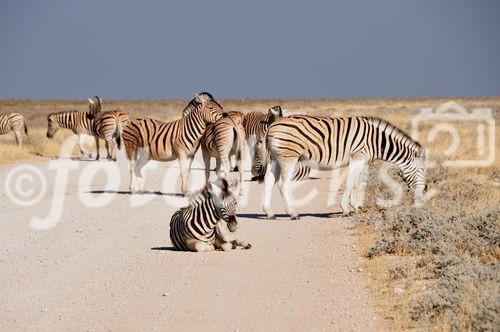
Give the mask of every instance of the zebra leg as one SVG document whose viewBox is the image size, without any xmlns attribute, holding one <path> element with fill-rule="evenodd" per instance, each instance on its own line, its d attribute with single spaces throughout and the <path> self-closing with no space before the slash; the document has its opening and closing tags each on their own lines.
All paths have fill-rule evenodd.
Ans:
<svg viewBox="0 0 500 332">
<path fill-rule="evenodd" d="M 240 184 L 240 188 L 239 195 L 243 195 L 244 194 L 243 185 L 243 181 L 244 175 L 243 166 L 241 158 L 241 153 L 237 156 L 236 163 L 237 161 L 236 167 L 238 167 L 239 176 Z"/>
<path fill-rule="evenodd" d="M 137 188 L 136 183 L 137 182 L 135 174 L 135 155 L 133 158 L 129 160 L 130 178 L 130 180 L 129 189 L 131 193 L 137 192 Z"/>
<path fill-rule="evenodd" d="M 232 241 L 232 244 L 236 247 L 242 247 L 244 249 L 251 249 L 252 247 L 253 246 L 249 243 L 245 241 L 240 239 L 235 239 L 237 240 Z"/>
<path fill-rule="evenodd" d="M 14 130 L 15 140 L 16 138 L 16 143 L 19 148 L 22 148 L 22 135 L 20 130 Z"/>
<path fill-rule="evenodd" d="M 265 185 L 264 194 L 263 210 L 267 215 L 267 219 L 271 220 L 276 219 L 274 214 L 271 209 L 271 204 L 272 190 L 276 181 L 279 176 L 279 166 L 276 160 L 272 160 L 268 163 L 266 173 L 264 180 Z"/>
<path fill-rule="evenodd" d="M 83 146 L 84 142 L 84 135 L 78 135 L 78 144 L 80 151 L 81 156 L 86 157 L 84 156 L 89 156 L 87 157 L 91 158 L 91 154 L 86 151 Z"/>
<path fill-rule="evenodd" d="M 134 164 L 134 171 L 138 186 L 138 191 L 143 192 L 144 190 L 144 185 L 145 181 L 142 172 L 143 167 L 148 163 L 149 159 L 149 157 L 146 149 L 142 148 L 140 148 L 138 152 L 138 156 Z"/>
<path fill-rule="evenodd" d="M 205 171 L 204 169 L 205 173 L 206 184 L 208 184 L 210 176 L 210 160 L 211 158 L 209 154 L 203 151 L 202 154 L 204 163 Z"/>
<path fill-rule="evenodd" d="M 220 158 L 216 158 L 216 163 L 215 170 L 216 174 L 218 174 L 221 168 L 221 162 Z"/>
<path fill-rule="evenodd" d="M 189 192 L 189 178 L 190 174 L 189 169 L 189 161 L 187 157 L 183 156 L 179 156 L 179 161 L 181 172 L 182 182 L 181 191 L 182 195 L 187 195 Z"/>
<path fill-rule="evenodd" d="M 196 239 L 187 239 L 186 242 L 186 246 L 190 251 L 199 252 L 205 252 L 214 251 L 215 249 L 214 245 L 210 243 L 203 242 Z"/>
<path fill-rule="evenodd" d="M 99 137 L 97 136 L 93 137 L 95 138 L 96 152 L 96 160 L 99 160 L 100 158 L 100 148 Z"/>
<path fill-rule="evenodd" d="M 293 210 L 292 201 L 290 194 L 290 190 L 289 187 L 291 183 L 297 164 L 297 162 L 289 162 L 287 163 L 280 163 L 280 175 L 281 183 L 279 186 L 280 191 L 283 198 L 286 210 L 289 215 L 291 220 L 299 220 L 300 218 L 298 214 Z"/>
<path fill-rule="evenodd" d="M 230 169 L 230 162 L 227 156 L 223 155 L 220 159 L 220 167 L 217 174 L 219 178 L 227 178 L 229 177 Z"/>
<path fill-rule="evenodd" d="M 353 188 L 357 181 L 359 176 L 363 169 L 365 164 L 365 160 L 354 160 L 352 158 L 349 164 L 345 189 L 342 199 L 341 206 L 344 217 L 350 214 L 349 206 L 350 200 Z"/>
</svg>

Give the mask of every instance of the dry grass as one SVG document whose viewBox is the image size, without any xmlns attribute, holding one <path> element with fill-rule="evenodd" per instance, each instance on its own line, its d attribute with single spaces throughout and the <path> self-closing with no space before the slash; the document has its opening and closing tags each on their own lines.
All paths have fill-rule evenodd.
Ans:
<svg viewBox="0 0 500 332">
<path fill-rule="evenodd" d="M 392 323 L 397 330 L 472 330 L 495 331 L 500 325 L 500 309 L 498 284 L 500 251 L 500 164 L 497 159 L 490 167 L 453 168 L 438 166 L 429 170 L 428 179 L 429 188 L 438 191 L 422 208 L 412 207 L 412 197 L 408 194 L 399 206 L 391 209 L 382 209 L 375 204 L 375 197 L 391 197 L 387 187 L 375 177 L 369 178 L 365 206 L 369 208 L 357 217 L 360 243 L 368 259 L 365 266 L 372 280 L 373 291 L 378 295 L 380 310 Z M 443 152 L 449 146 L 450 140 L 442 139 L 432 143 L 433 154 L 440 164 L 444 158 Z M 451 159 L 460 157 L 473 158 L 476 153 L 474 145 L 465 143 Z M 462 137 L 466 137 L 475 142 L 475 126 L 463 124 L 457 126 Z M 497 123 L 499 119 L 498 106 L 485 104 L 481 106 L 492 106 Z M 496 156 L 500 145 L 500 134 L 496 129 Z M 403 294 L 396 294 L 396 288 L 403 289 Z M 398 177 L 394 170 L 392 177 Z M 431 145 L 423 141 L 425 147 Z"/>
<path fill-rule="evenodd" d="M 365 267 L 372 281 L 372 287 L 379 300 L 380 312 L 393 322 L 393 327 L 398 330 L 416 329 L 421 330 L 497 330 L 500 325 L 498 286 L 498 272 L 500 228 L 498 221 L 500 202 L 500 163 L 496 161 L 491 167 L 469 168 L 433 168 L 429 170 L 429 187 L 439 192 L 421 208 L 412 208 L 410 197 L 406 197 L 399 206 L 386 210 L 376 207 L 375 198 L 392 196 L 376 176 L 371 176 L 368 185 L 365 205 L 369 209 L 357 216 L 360 245 L 368 258 Z M 226 111 L 265 111 L 272 105 L 284 105 L 289 113 L 305 113 L 330 116 L 365 115 L 381 117 L 409 132 L 412 118 L 418 114 L 422 107 L 437 107 L 449 99 L 398 99 L 394 100 L 372 99 L 344 100 L 221 100 Z M 0 136 L 0 164 L 19 160 L 58 156 L 61 143 L 72 133 L 60 131 L 53 142 L 45 137 L 47 115 L 52 112 L 75 109 L 87 110 L 87 101 L 34 101 L 2 100 L 0 104 L 0 112 L 14 111 L 24 114 L 27 119 L 31 137 L 22 150 L 16 149 L 12 135 Z M 149 116 L 166 120 L 178 118 L 187 100 L 129 101 L 105 101 L 102 106 L 105 110 L 117 109 L 127 112 L 133 117 Z M 500 98 L 453 99 L 467 108 L 482 107 L 492 108 L 495 121 L 500 124 Z M 424 137 L 419 140 L 439 161 L 450 142 L 446 135 L 442 135 L 430 143 Z M 475 141 L 475 126 L 465 123 L 456 126 L 462 137 L 468 137 L 471 143 Z M 462 144 L 456 154 L 448 158 L 471 157 L 475 154 L 474 144 Z M 496 156 L 500 151 L 500 131 L 496 129 Z M 395 288 L 403 289 L 403 294 L 395 294 Z"/>
</svg>

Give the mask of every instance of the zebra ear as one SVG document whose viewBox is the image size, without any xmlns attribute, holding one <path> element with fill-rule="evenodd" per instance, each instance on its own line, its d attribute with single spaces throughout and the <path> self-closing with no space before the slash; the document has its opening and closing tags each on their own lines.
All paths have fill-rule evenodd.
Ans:
<svg viewBox="0 0 500 332">
<path fill-rule="evenodd" d="M 90 104 L 94 104 L 94 101 L 92 99 L 88 98 L 88 100 Z"/>
<path fill-rule="evenodd" d="M 195 97 L 196 102 L 200 103 L 201 105 L 202 101 L 200 94 L 196 94 Z"/>
<path fill-rule="evenodd" d="M 207 185 L 208 191 L 214 195 L 218 197 L 220 197 L 222 193 L 222 190 L 217 184 L 210 181 L 209 181 Z"/>
<path fill-rule="evenodd" d="M 229 188 L 230 192 L 235 193 L 239 192 L 240 187 L 240 183 L 238 178 L 236 178 L 231 184 Z"/>
</svg>

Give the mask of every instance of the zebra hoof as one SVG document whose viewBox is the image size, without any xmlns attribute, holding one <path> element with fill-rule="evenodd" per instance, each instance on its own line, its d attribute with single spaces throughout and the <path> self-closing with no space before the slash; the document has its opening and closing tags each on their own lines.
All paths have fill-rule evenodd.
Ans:
<svg viewBox="0 0 500 332">
<path fill-rule="evenodd" d="M 243 248 L 246 249 L 251 249 L 252 247 L 253 246 L 249 243 L 247 243 L 247 245 Z"/>
<path fill-rule="evenodd" d="M 267 219 L 270 220 L 276 220 L 276 216 L 274 215 L 267 215 Z"/>
<path fill-rule="evenodd" d="M 253 176 L 251 179 L 252 183 L 254 181 L 259 181 L 260 177 L 261 176 Z"/>
<path fill-rule="evenodd" d="M 238 166 L 235 166 L 232 170 L 232 172 L 238 172 L 239 170 Z"/>
<path fill-rule="evenodd" d="M 290 219 L 291 220 L 300 220 L 300 217 L 297 215 L 292 215 Z"/>
</svg>

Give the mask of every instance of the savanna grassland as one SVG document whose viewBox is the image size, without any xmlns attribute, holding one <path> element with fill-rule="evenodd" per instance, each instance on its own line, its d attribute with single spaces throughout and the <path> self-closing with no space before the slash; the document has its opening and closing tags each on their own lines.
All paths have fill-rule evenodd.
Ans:
<svg viewBox="0 0 500 332">
<path fill-rule="evenodd" d="M 497 157 L 491 165 L 478 167 L 448 167 L 443 165 L 443 160 L 477 159 L 477 124 L 470 122 L 459 122 L 452 125 L 460 133 L 461 142 L 453 153 L 446 153 L 452 142 L 451 136 L 440 132 L 431 141 L 427 135 L 435 123 L 428 123 L 419 127 L 419 142 L 427 148 L 430 159 L 436 162 L 428 171 L 428 188 L 435 192 L 422 207 L 413 207 L 411 195 L 404 193 L 402 201 L 394 207 L 382 207 L 376 200 L 381 198 L 391 199 L 394 194 L 380 178 L 375 176 L 384 163 L 376 162 L 371 166 L 366 188 L 364 209 L 355 216 L 359 254 L 364 257 L 364 269 L 376 298 L 378 310 L 395 330 L 497 330 L 500 325 L 499 281 L 500 237 L 500 163 Z M 335 116 L 357 115 L 381 117 L 411 134 L 411 122 L 423 108 L 437 108 L 450 99 L 319 99 L 315 100 L 220 100 L 225 110 L 258 111 L 265 112 L 269 106 L 283 105 L 287 114 L 309 114 Z M 87 110 L 87 100 L 59 101 L 0 100 L 0 112 L 18 112 L 26 117 L 30 136 L 22 149 L 17 148 L 12 134 L 0 136 L 0 163 L 6 164 L 23 160 L 37 161 L 57 157 L 63 140 L 73 134 L 61 128 L 53 141 L 46 138 L 46 118 L 49 113 L 70 110 Z M 167 120 L 179 118 L 186 100 L 128 101 L 103 100 L 103 110 L 118 109 L 129 113 L 132 118 L 146 116 Z M 461 98 L 453 100 L 469 110 L 475 108 L 491 108 L 494 121 L 500 124 L 500 98 Z M 494 148 L 496 157 L 500 151 L 500 129 L 495 129 Z M 390 176 L 397 179 L 397 170 L 389 169 Z"/>
</svg>

